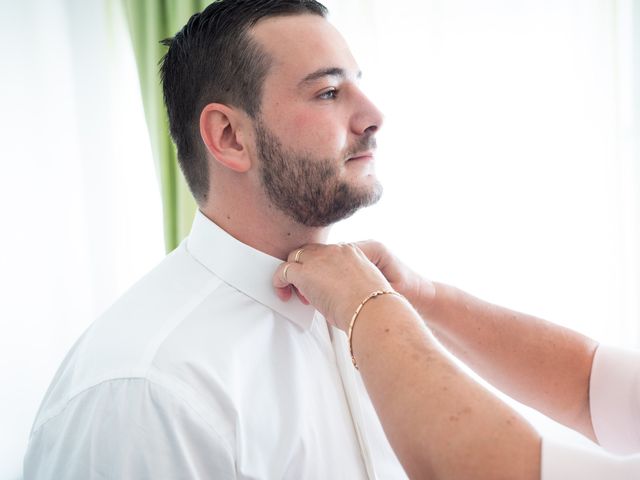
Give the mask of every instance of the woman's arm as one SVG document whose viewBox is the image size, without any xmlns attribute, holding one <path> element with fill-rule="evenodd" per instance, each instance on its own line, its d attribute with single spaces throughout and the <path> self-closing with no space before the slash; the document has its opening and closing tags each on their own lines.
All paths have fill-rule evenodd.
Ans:
<svg viewBox="0 0 640 480">
<path fill-rule="evenodd" d="M 353 351 L 367 389 L 388 437 L 410 478 L 540 479 L 540 438 L 534 429 L 513 410 L 459 369 L 438 344 L 414 310 L 400 298 L 386 295 L 369 302 L 362 311 L 353 330 Z"/>
<path fill-rule="evenodd" d="M 533 428 L 514 411 L 459 369 L 434 338 L 420 317 L 407 301 L 394 295 L 381 295 L 367 302 L 356 319 L 352 333 L 353 351 L 365 384 L 391 444 L 403 466 L 411 478 L 448 479 L 540 479 L 540 438 Z M 300 263 L 293 262 L 295 255 L 274 274 L 274 284 L 284 300 L 290 295 L 289 284 L 293 285 L 330 321 L 346 332 L 357 307 L 372 291 L 390 289 L 388 282 L 357 248 L 349 245 L 335 246 L 306 246 Z"/>
<path fill-rule="evenodd" d="M 438 339 L 459 358 L 500 390 L 571 428 L 580 432 L 595 441 L 589 406 L 589 383 L 593 358 L 597 345 L 595 341 L 574 331 L 531 316 L 506 309 L 480 300 L 456 288 L 423 279 L 401 263 L 381 244 L 374 242 L 362 242 L 357 244 L 372 262 L 377 265 L 393 287 L 408 298 Z"/>
</svg>

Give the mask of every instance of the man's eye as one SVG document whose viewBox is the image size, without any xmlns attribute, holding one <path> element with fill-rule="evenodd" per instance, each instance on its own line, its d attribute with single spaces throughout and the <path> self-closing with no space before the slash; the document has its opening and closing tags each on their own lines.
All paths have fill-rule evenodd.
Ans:
<svg viewBox="0 0 640 480">
<path fill-rule="evenodd" d="M 318 97 L 319 98 L 323 100 L 328 100 L 337 98 L 338 90 L 336 89 L 330 89 L 320 94 Z"/>
</svg>

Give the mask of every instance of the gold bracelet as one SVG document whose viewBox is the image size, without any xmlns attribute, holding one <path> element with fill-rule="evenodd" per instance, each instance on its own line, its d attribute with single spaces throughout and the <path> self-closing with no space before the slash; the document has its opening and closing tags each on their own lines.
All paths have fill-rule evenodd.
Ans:
<svg viewBox="0 0 640 480">
<path fill-rule="evenodd" d="M 356 361 L 353 353 L 352 338 L 353 329 L 357 318 L 361 310 L 366 303 L 370 300 L 378 296 L 389 294 L 396 295 L 402 298 L 402 295 L 397 292 L 393 291 L 382 290 L 378 290 L 371 293 L 360 303 L 351 319 L 348 330 L 348 338 L 349 348 L 353 365 L 358 370 L 359 368 Z"/>
</svg>

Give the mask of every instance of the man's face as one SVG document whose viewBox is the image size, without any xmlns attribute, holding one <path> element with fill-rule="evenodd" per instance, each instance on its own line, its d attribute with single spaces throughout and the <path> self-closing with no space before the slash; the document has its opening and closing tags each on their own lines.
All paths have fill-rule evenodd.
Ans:
<svg viewBox="0 0 640 480">
<path fill-rule="evenodd" d="M 359 70 L 343 38 L 325 19 L 314 15 L 296 15 L 263 20 L 253 29 L 253 35 L 272 58 L 272 65 L 264 83 L 261 113 L 255 122 L 256 148 L 261 184 L 270 201 L 279 209 L 301 224 L 309 226 L 326 226 L 349 216 L 361 207 L 375 203 L 380 197 L 382 189 L 374 174 L 375 134 L 383 122 L 381 114 L 358 87 Z"/>
</svg>

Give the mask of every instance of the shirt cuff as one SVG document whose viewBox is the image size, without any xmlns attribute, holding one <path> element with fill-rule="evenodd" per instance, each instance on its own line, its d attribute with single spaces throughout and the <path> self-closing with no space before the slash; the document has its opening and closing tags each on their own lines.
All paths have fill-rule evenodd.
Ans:
<svg viewBox="0 0 640 480">
<path fill-rule="evenodd" d="M 640 452 L 640 352 L 631 350 L 606 346 L 599 346 L 594 357 L 590 380 L 590 410 L 593 427 L 599 444 L 608 451 L 620 454 L 627 454 Z"/>
<path fill-rule="evenodd" d="M 541 480 L 564 480 L 569 479 L 592 480 L 612 479 L 619 480 L 637 480 L 640 472 L 640 455 L 625 457 L 617 457 L 598 450 L 586 448 L 574 445 L 567 445 L 545 438 L 542 442 L 541 461 Z"/>
</svg>

